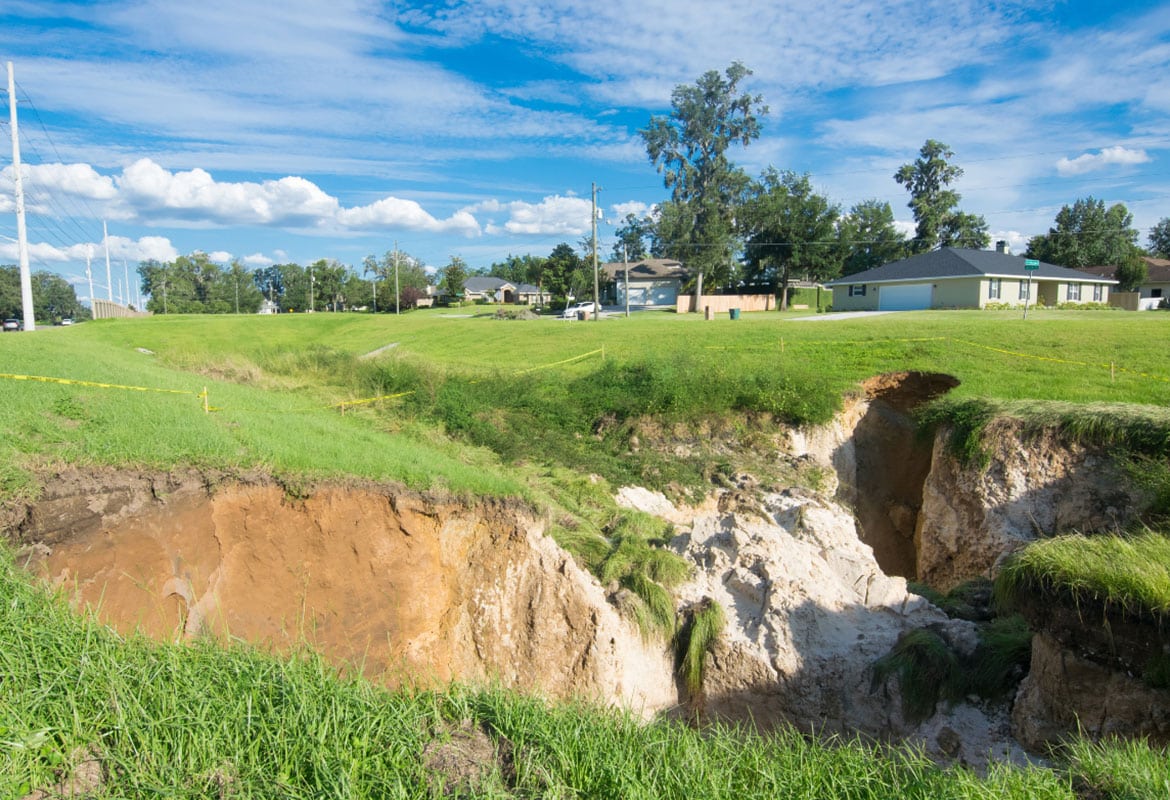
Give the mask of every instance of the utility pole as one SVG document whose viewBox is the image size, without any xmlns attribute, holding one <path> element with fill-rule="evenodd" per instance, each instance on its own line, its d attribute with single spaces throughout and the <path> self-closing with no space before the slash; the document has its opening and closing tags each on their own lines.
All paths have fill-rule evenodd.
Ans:
<svg viewBox="0 0 1170 800">
<path fill-rule="evenodd" d="M 87 244 L 86 259 L 86 274 L 89 290 L 89 297 L 91 308 L 91 317 L 93 316 L 94 302 L 94 292 L 91 268 L 92 250 L 92 246 Z"/>
<path fill-rule="evenodd" d="M 35 312 L 32 293 L 24 202 L 19 144 L 14 72 L 13 62 L 9 61 L 7 65 L 8 91 L 10 114 L 10 128 L 12 140 L 15 203 L 16 205 L 19 262 L 23 323 L 23 330 L 28 331 L 35 330 Z"/>
<path fill-rule="evenodd" d="M 371 284 L 373 295 L 373 313 L 376 314 L 377 312 L 377 307 L 376 300 L 377 302 L 376 289 L 376 278 L 377 276 L 375 272 L 375 278 L 371 279 Z"/>
<path fill-rule="evenodd" d="M 315 278 L 312 271 L 312 265 L 309 266 L 310 288 L 310 296 L 308 313 L 313 313 L 315 310 L 315 305 L 314 290 Z"/>
<path fill-rule="evenodd" d="M 628 257 L 626 245 L 623 244 L 624 287 L 625 301 L 625 316 L 628 318 L 630 314 L 630 295 L 629 288 Z"/>
<path fill-rule="evenodd" d="M 128 266 L 127 259 L 123 258 L 124 272 L 124 289 L 123 304 L 128 307 L 130 304 L 130 283 L 128 273 Z"/>
<path fill-rule="evenodd" d="M 105 253 L 105 257 L 107 280 L 108 300 L 113 303 L 113 296 L 109 246 L 107 222 L 103 220 L 103 238 Z"/>
<path fill-rule="evenodd" d="M 592 211 L 591 218 L 592 228 L 592 255 L 594 278 L 594 321 L 600 320 L 599 274 L 597 243 L 597 195 L 598 189 L 595 182 L 592 185 Z"/>
<path fill-rule="evenodd" d="M 394 242 L 394 257 L 395 279 L 395 311 L 396 315 L 400 314 L 400 299 L 399 276 L 399 253 L 396 239 Z"/>
</svg>

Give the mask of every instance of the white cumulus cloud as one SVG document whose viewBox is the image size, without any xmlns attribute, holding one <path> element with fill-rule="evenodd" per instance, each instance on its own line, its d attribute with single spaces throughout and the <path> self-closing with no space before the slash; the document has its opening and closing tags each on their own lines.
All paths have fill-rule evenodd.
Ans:
<svg viewBox="0 0 1170 800">
<path fill-rule="evenodd" d="M 647 215 L 651 208 L 649 204 L 637 201 L 631 201 L 615 204 L 611 207 L 616 220 L 623 221 L 627 215 L 632 214 L 637 218 L 641 218 Z"/>
<path fill-rule="evenodd" d="M 1115 146 L 1102 149 L 1096 154 L 1086 153 L 1072 159 L 1062 158 L 1057 162 L 1057 170 L 1060 175 L 1065 176 L 1078 175 L 1101 169 L 1111 165 L 1132 165 L 1149 162 L 1150 158 L 1144 150 L 1138 149 L 1129 149 L 1122 146 Z"/>
<path fill-rule="evenodd" d="M 485 227 L 489 234 L 507 233 L 521 235 L 555 235 L 580 236 L 591 229 L 591 201 L 576 197 L 555 195 L 546 197 L 539 204 L 520 201 L 501 203 L 497 201 L 488 201 L 475 206 L 477 210 L 491 213 L 504 211 L 508 214 L 508 219 L 502 224 L 491 222 Z"/>
<path fill-rule="evenodd" d="M 343 227 L 355 229 L 388 228 L 398 228 L 412 231 L 431 232 L 448 232 L 471 236 L 478 235 L 480 231 L 478 222 L 468 210 L 461 210 L 444 220 L 437 219 L 426 211 L 415 201 L 392 197 L 387 197 L 368 205 L 339 210 L 335 218 Z"/>
</svg>

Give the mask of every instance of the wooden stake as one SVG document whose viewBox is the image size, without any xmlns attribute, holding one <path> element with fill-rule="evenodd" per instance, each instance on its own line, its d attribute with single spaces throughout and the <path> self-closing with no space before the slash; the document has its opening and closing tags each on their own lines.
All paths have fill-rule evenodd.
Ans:
<svg viewBox="0 0 1170 800">
<path fill-rule="evenodd" d="M 209 406 L 208 391 L 206 386 L 204 386 L 202 394 L 203 402 L 203 406 L 205 413 L 209 413 L 210 409 Z"/>
</svg>

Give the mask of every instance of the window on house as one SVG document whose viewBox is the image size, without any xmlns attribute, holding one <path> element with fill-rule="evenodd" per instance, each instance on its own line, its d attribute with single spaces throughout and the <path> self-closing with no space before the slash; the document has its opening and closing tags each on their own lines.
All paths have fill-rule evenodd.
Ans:
<svg viewBox="0 0 1170 800">
<path fill-rule="evenodd" d="M 1103 286 L 1099 284 L 1095 284 L 1093 287 L 1093 302 L 1102 302 L 1103 298 Z"/>
<path fill-rule="evenodd" d="M 866 296 L 866 285 L 862 284 L 854 284 L 849 287 L 849 297 L 860 296 Z"/>
<path fill-rule="evenodd" d="M 1069 284 L 1067 291 L 1067 301 L 1074 302 L 1080 301 L 1081 297 L 1081 288 L 1080 284 Z"/>
<path fill-rule="evenodd" d="M 1162 292 L 1164 291 L 1160 288 L 1151 289 L 1150 296 L 1156 298 L 1160 298 L 1163 296 Z"/>
<path fill-rule="evenodd" d="M 1018 299 L 1023 300 L 1029 300 L 1029 283 L 1026 281 L 1020 281 L 1019 286 Z"/>
<path fill-rule="evenodd" d="M 992 278 L 989 281 L 989 299 L 1000 299 L 1001 295 L 1001 287 L 1002 279 Z"/>
</svg>

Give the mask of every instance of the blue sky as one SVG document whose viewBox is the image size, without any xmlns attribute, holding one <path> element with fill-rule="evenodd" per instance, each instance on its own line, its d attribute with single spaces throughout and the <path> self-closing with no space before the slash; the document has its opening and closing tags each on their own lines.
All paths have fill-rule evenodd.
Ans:
<svg viewBox="0 0 1170 800">
<path fill-rule="evenodd" d="M 255 266 L 330 258 L 359 267 L 364 256 L 398 247 L 436 267 L 458 255 L 477 268 L 510 254 L 546 254 L 560 241 L 575 244 L 588 233 L 590 184 L 600 185 L 603 254 L 611 249 L 614 221 L 667 195 L 637 133 L 653 114 L 668 113 L 671 88 L 738 60 L 754 71 L 746 86 L 770 105 L 761 138 L 732 157 L 754 176 L 768 166 L 810 173 L 815 186 L 845 208 L 872 197 L 890 202 L 899 221 L 912 228 L 906 193 L 891 177 L 930 137 L 949 144 L 965 174 L 958 184 L 964 210 L 985 215 L 993 235 L 1021 250 L 1028 237 L 1047 230 L 1060 207 L 1087 195 L 1128 205 L 1143 236 L 1170 208 L 1170 3 L 1034 2 L 952 0 L 822 1 L 682 0 L 395 2 L 288 0 L 108 0 L 98 3 L 7 0 L 0 7 L 0 59 L 15 64 L 33 267 L 83 277 L 87 247 L 102 261 L 102 220 L 108 221 L 112 260 L 168 259 L 196 250 Z M 9 127 L 4 113 L 0 184 L 0 263 L 16 263 Z"/>
</svg>

